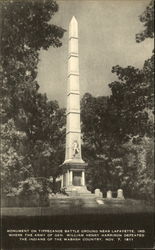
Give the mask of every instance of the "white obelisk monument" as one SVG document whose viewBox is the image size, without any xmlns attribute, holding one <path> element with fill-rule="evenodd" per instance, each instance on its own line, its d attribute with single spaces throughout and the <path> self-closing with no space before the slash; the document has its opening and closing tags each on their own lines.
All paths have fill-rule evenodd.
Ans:
<svg viewBox="0 0 155 250">
<path fill-rule="evenodd" d="M 73 191 L 77 193 L 89 193 L 85 185 L 85 167 L 88 165 L 82 160 L 81 149 L 81 139 L 80 116 L 80 101 L 79 70 L 79 66 L 78 43 L 78 24 L 76 18 L 73 16 L 70 22 L 69 27 L 69 42 L 68 65 L 68 71 L 67 94 L 67 105 L 66 118 L 67 122 L 66 127 L 66 149 L 65 160 L 62 166 L 63 170 L 62 180 L 61 187 L 66 189 L 66 191 L 69 194 L 73 193 Z"/>
</svg>

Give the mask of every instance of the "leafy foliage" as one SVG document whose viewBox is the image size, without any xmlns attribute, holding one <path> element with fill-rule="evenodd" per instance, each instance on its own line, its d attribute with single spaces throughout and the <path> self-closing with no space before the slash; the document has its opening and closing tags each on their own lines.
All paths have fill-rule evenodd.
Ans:
<svg viewBox="0 0 155 250">
<path fill-rule="evenodd" d="M 153 92 L 154 86 L 154 53 L 151 58 L 146 60 L 142 69 L 140 69 L 130 66 L 123 68 L 117 65 L 112 68 L 112 73 L 117 74 L 118 80 L 109 84 L 112 93 L 110 98 L 102 97 L 94 97 L 89 94 L 85 94 L 81 102 L 82 134 L 83 132 L 83 151 L 85 159 L 89 164 L 86 174 L 87 174 L 88 189 L 93 190 L 99 187 L 103 192 L 109 189 L 115 191 L 119 188 L 123 188 L 126 196 L 131 197 L 149 200 L 153 200 L 153 135 L 154 113 L 154 96 Z M 144 40 L 145 38 L 154 36 L 152 28 L 153 14 L 153 1 L 142 15 L 140 20 L 145 23 L 146 30 L 139 37 L 139 42 Z"/>
<path fill-rule="evenodd" d="M 26 135 L 25 133 L 21 131 L 17 131 L 14 123 L 13 119 L 9 119 L 7 123 L 1 125 L 1 154 L 2 174 L 1 178 L 2 184 L 2 190 L 6 191 L 7 192 L 11 192 L 12 186 L 14 187 L 18 187 L 18 182 L 22 179 L 28 178 L 32 173 L 31 170 L 31 165 L 27 158 L 25 157 L 24 152 L 24 145 L 26 141 Z"/>
<path fill-rule="evenodd" d="M 37 67 L 39 59 L 39 49 L 49 49 L 49 46 L 58 47 L 62 45 L 61 39 L 65 30 L 51 23 L 51 19 L 58 10 L 58 6 L 56 2 L 52 0 L 38 1 L 7 0 L 1 2 L 2 16 L 2 52 L 0 72 L 0 77 L 2 80 L 1 90 L 2 96 L 2 134 L 3 144 L 2 149 L 3 163 L 2 174 L 4 182 L 3 188 L 5 192 L 11 192 L 11 188 L 17 187 L 20 181 L 25 181 L 27 178 L 35 176 L 49 176 L 53 174 L 56 162 L 50 162 L 51 158 L 55 159 L 55 154 L 59 154 L 63 147 L 64 121 L 64 110 L 60 109 L 57 102 L 48 101 L 46 95 L 39 94 L 39 86 L 36 80 L 37 72 Z M 5 180 L 9 177 L 9 189 Z M 44 165 L 41 171 L 41 164 Z"/>
<path fill-rule="evenodd" d="M 114 107 L 115 105 L 117 109 L 117 116 L 119 119 L 121 126 L 123 126 L 122 129 L 126 135 L 136 135 L 138 134 L 142 136 L 146 134 L 150 137 L 153 133 L 153 126 L 152 122 L 153 108 L 153 76 L 154 74 L 152 69 L 153 67 L 153 62 L 154 54 L 152 58 L 146 61 L 142 70 L 136 69 L 130 66 L 126 68 L 122 68 L 118 66 L 113 67 L 112 72 L 116 73 L 120 81 L 121 82 L 113 82 L 109 85 L 112 91 L 112 96 L 111 100 Z M 149 67 L 147 66 L 149 62 Z"/>
<path fill-rule="evenodd" d="M 154 38 L 154 0 L 152 0 L 149 5 L 139 18 L 142 23 L 144 23 L 145 30 L 142 32 L 136 35 L 136 41 L 139 42 L 144 41 L 146 37 L 147 38 Z"/>
</svg>

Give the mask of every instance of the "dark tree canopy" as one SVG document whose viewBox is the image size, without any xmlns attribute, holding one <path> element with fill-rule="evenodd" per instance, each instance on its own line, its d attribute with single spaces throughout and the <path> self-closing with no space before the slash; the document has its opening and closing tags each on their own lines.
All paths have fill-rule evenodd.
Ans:
<svg viewBox="0 0 155 250">
<path fill-rule="evenodd" d="M 117 65 L 112 68 L 112 73 L 116 73 L 118 80 L 109 84 L 112 93 L 109 98 L 104 97 L 94 97 L 88 93 L 83 96 L 81 103 L 82 132 L 83 134 L 83 154 L 86 160 L 89 164 L 86 173 L 88 187 L 92 190 L 99 188 L 104 192 L 110 189 L 114 191 L 121 187 L 128 197 L 132 197 L 152 200 L 153 196 L 153 136 L 154 114 L 154 52 L 151 57 L 145 61 L 142 69 L 136 68 L 132 66 L 122 67 Z M 141 16 L 139 20 L 143 22 L 146 29 L 141 33 L 137 35 L 137 42 L 143 41 L 146 38 L 150 38 L 154 37 L 153 24 L 153 0 Z"/>
<path fill-rule="evenodd" d="M 1 69 L 0 74 L 2 81 L 1 89 L 2 99 L 2 129 L 1 133 L 2 141 L 2 150 L 3 158 L 2 164 L 3 188 L 5 192 L 11 192 L 12 188 L 18 188 L 20 182 L 33 177 L 43 177 L 56 176 L 58 172 L 58 166 L 63 156 L 64 138 L 64 109 L 60 109 L 57 101 L 48 101 L 46 95 L 39 93 L 39 86 L 36 80 L 40 49 L 47 49 L 51 46 L 56 48 L 62 45 L 61 39 L 64 33 L 64 29 L 53 24 L 51 19 L 58 10 L 58 4 L 52 0 L 37 1 L 29 0 L 24 1 L 22 0 L 5 0 L 1 2 L 2 29 L 1 44 L 2 48 L 1 63 Z"/>
<path fill-rule="evenodd" d="M 51 46 L 58 47 L 62 45 L 61 39 L 64 33 L 64 29 L 53 24 L 48 23 L 52 17 L 58 10 L 58 6 L 56 2 L 52 0 L 36 1 L 27 0 L 29 1 L 17 0 L 19 1 L 6 0 L 1 3 L 2 23 L 2 34 L 1 38 L 2 42 L 2 55 L 1 60 L 2 72 L 1 72 L 3 81 L 2 88 L 2 93 L 5 109 L 7 112 L 8 117 L 14 117 L 22 107 L 21 102 L 30 95 L 33 96 L 39 87 L 36 81 L 37 71 L 37 66 L 39 58 L 39 50 L 42 48 L 47 49 Z M 32 103 L 33 98 L 30 97 Z"/>
<path fill-rule="evenodd" d="M 51 46 L 58 47 L 62 45 L 62 42 L 59 40 L 62 38 L 64 31 L 62 28 L 50 23 L 49 22 L 54 14 L 58 11 L 58 4 L 53 0 L 47 0 L 43 1 L 39 0 L 38 1 L 28 0 L 24 0 L 26 1 L 20 0 L 16 1 L 16 0 L 11 1 L 6 0 L 1 3 L 2 7 L 2 49 L 3 55 L 10 55 L 16 53 L 20 58 L 20 49 L 18 48 L 19 44 L 24 48 L 26 52 L 29 48 L 34 49 L 37 51 L 42 48 L 47 50 Z"/>
<path fill-rule="evenodd" d="M 140 32 L 141 33 L 136 34 L 136 40 L 137 42 L 141 42 L 145 40 L 147 38 L 154 38 L 154 0 L 152 0 L 149 5 L 148 5 L 146 9 L 139 18 L 142 23 L 144 24 L 144 29 L 145 27 L 144 31 Z"/>
</svg>

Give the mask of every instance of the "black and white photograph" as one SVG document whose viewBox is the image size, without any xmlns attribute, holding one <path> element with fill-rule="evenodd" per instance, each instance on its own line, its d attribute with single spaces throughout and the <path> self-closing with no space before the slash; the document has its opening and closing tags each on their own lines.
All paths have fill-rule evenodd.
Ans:
<svg viewBox="0 0 155 250">
<path fill-rule="evenodd" d="M 0 0 L 0 36 L 1 120 L 1 227 L 1 250 L 43 250 L 138 249 L 154 249 L 154 145 L 154 1 L 146 0 Z"/>
</svg>

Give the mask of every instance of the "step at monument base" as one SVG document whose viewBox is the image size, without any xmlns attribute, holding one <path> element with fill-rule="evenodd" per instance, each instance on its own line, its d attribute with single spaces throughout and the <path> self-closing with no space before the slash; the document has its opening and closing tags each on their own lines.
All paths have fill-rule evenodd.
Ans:
<svg viewBox="0 0 155 250">
<path fill-rule="evenodd" d="M 68 186 L 65 190 L 66 193 L 70 196 L 78 196 L 89 197 L 87 196 L 91 197 L 95 197 L 94 193 L 93 195 L 90 191 L 88 191 L 86 186 Z"/>
</svg>

